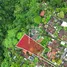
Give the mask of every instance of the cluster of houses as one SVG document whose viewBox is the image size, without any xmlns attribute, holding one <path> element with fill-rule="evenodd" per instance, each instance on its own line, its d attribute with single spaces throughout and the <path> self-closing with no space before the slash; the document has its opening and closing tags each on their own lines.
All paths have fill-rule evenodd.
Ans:
<svg viewBox="0 0 67 67">
<path fill-rule="evenodd" d="M 51 60 L 51 61 L 57 58 L 58 58 L 62 60 L 62 63 L 59 63 L 64 65 L 64 67 L 67 67 L 65 66 L 67 64 L 67 46 L 66 45 L 67 45 L 67 22 L 66 21 L 62 21 L 61 19 L 58 19 L 54 17 L 51 17 L 50 21 L 47 24 L 42 24 L 40 23 L 38 27 L 34 27 L 29 30 L 29 33 L 28 36 L 30 36 L 33 40 L 37 41 L 37 43 L 41 43 L 45 37 L 45 35 L 43 35 L 43 32 L 41 32 L 45 30 L 47 34 L 48 37 L 50 36 L 51 39 L 51 41 L 48 41 L 48 44 L 46 44 L 48 46 L 43 48 L 48 48 L 50 51 L 47 52 L 46 55 L 50 61 Z M 31 57 L 33 59 L 33 56 L 32 57 L 31 56 L 30 57 L 28 55 L 25 54 L 28 52 L 23 49 L 23 53 L 25 53 L 23 54 L 25 58 L 26 57 L 26 58 L 29 58 L 31 60 Z M 31 47 L 31 44 L 33 45 L 32 43 L 30 44 Z M 31 53 L 28 53 L 32 55 Z M 26 49 L 26 46 L 25 46 Z M 44 12 L 43 12 L 44 13 Z M 42 14 L 41 15 L 42 15 Z M 20 45 L 21 46 L 21 45 Z M 40 49 L 39 49 L 40 50 Z M 36 53 L 36 52 L 35 52 Z M 58 54 L 59 53 L 59 54 Z M 57 54 L 58 54 L 58 55 Z"/>
<path fill-rule="evenodd" d="M 49 36 L 51 36 L 51 41 L 50 42 L 48 42 L 47 46 L 50 50 L 47 54 L 48 59 L 52 60 L 55 59 L 57 57 L 59 58 L 60 57 L 61 60 L 63 59 L 63 62 L 65 62 L 66 63 L 67 61 L 66 59 L 67 59 L 67 50 L 65 50 L 66 49 L 65 47 L 66 47 L 66 44 L 67 44 L 67 31 L 64 28 L 67 28 L 67 22 L 66 21 L 62 21 L 61 19 L 58 20 L 57 18 L 54 17 L 52 17 L 51 20 L 48 23 L 44 25 L 42 24 L 39 25 L 39 27 L 45 28 L 44 29 L 48 33 Z M 35 29 L 30 32 L 33 33 L 33 36 L 31 36 L 34 40 L 37 40 L 37 42 L 41 43 L 43 39 L 43 36 L 40 37 L 40 39 L 39 40 L 36 39 L 38 38 L 38 36 L 41 36 L 39 35 L 40 32 L 39 33 L 37 29 Z M 57 56 L 58 52 L 60 53 L 60 56 Z M 64 47 L 60 45 L 64 45 Z M 55 33 L 56 32 L 56 34 Z M 44 37 L 45 37 L 45 36 Z M 65 51 L 64 50 L 65 50 Z M 63 53 L 62 53 L 63 52 Z"/>
<path fill-rule="evenodd" d="M 48 34 L 52 37 L 52 41 L 48 43 L 48 47 L 51 51 L 47 53 L 48 58 L 51 59 L 55 59 L 56 57 L 56 55 L 59 51 L 61 54 L 60 59 L 62 59 L 64 63 L 64 66 L 67 61 L 67 45 L 66 47 L 67 44 L 67 22 L 60 20 L 58 20 L 54 17 L 52 17 L 50 21 L 44 26 L 46 30 L 47 33 L 48 31 Z M 65 46 L 64 47 L 62 46 L 61 45 L 61 44 Z M 54 34 L 56 31 L 56 35 Z M 66 30 L 64 29 L 65 27 L 66 29 Z M 59 28 L 60 26 L 60 30 Z M 63 53 L 62 54 L 62 52 L 63 52 Z M 65 67 L 66 67 L 66 66 L 65 65 Z"/>
<path fill-rule="evenodd" d="M 50 50 L 51 51 L 47 53 L 48 58 L 51 59 L 55 59 L 55 57 L 57 53 L 59 50 L 58 46 L 59 48 L 59 44 L 56 40 L 52 40 L 54 41 L 48 43 L 48 47 Z"/>
</svg>

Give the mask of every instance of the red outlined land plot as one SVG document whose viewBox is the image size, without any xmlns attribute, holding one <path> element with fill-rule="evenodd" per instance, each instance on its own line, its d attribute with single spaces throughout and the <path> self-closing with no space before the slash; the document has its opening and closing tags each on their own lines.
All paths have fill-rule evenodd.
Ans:
<svg viewBox="0 0 67 67">
<path fill-rule="evenodd" d="M 20 40 L 17 45 L 17 47 L 24 49 L 25 49 L 30 52 L 36 55 L 39 55 L 43 52 L 44 48 L 45 47 L 43 47 L 38 43 L 32 39 L 32 38 L 25 34 Z"/>
</svg>

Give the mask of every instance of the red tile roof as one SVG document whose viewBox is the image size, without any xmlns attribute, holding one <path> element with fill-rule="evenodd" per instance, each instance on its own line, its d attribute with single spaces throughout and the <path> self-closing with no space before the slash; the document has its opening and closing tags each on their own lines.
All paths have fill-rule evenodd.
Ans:
<svg viewBox="0 0 67 67">
<path fill-rule="evenodd" d="M 44 9 L 42 12 L 41 10 L 40 16 L 42 16 L 43 17 L 45 13 Z"/>
</svg>

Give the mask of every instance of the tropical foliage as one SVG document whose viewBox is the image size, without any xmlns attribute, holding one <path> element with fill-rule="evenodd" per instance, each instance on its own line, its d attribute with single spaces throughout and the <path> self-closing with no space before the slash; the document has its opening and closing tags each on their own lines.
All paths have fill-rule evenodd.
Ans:
<svg viewBox="0 0 67 67">
<path fill-rule="evenodd" d="M 19 55 L 22 53 L 20 49 L 16 48 L 16 45 L 19 40 L 24 34 L 28 34 L 28 32 L 32 25 L 36 26 L 40 24 L 40 23 L 44 23 L 44 24 L 48 22 L 53 15 L 56 16 L 52 13 L 57 12 L 57 13 L 56 17 L 57 16 L 60 18 L 64 18 L 65 14 L 66 16 L 67 10 L 67 0 L 65 3 L 65 0 L 0 0 L 0 66 L 3 67 L 21 67 L 19 66 L 24 67 L 34 67 L 38 61 L 38 60 L 36 57 L 34 60 L 30 65 L 30 61 L 28 60 L 21 61 L 24 59 L 22 56 Z M 49 42 L 47 41 L 51 39 L 47 37 L 46 38 L 46 44 L 43 40 L 42 44 L 44 45 L 45 48 L 45 45 Z M 42 17 L 41 18 L 40 13 L 43 9 L 45 12 L 44 16 Z M 45 21 L 44 19 L 45 16 Z M 24 63 L 23 65 L 21 64 Z"/>
</svg>

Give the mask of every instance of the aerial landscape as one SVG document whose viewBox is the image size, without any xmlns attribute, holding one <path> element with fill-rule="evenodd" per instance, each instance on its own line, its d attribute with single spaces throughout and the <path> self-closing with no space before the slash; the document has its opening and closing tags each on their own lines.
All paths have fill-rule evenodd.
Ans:
<svg viewBox="0 0 67 67">
<path fill-rule="evenodd" d="M 0 67 L 67 67 L 67 0 L 0 0 Z"/>
</svg>

